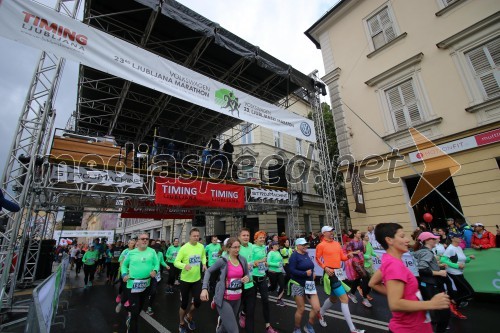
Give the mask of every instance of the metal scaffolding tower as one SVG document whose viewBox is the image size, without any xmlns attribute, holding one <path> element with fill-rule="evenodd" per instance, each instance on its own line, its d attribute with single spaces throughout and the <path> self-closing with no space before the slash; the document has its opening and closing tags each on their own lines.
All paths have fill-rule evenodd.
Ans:
<svg viewBox="0 0 500 333">
<path fill-rule="evenodd" d="M 38 213 L 33 211 L 33 204 L 36 196 L 41 194 L 38 184 L 43 161 L 42 157 L 45 153 L 55 118 L 55 114 L 53 106 L 65 61 L 53 55 L 42 52 L 35 70 L 19 120 L 15 136 L 11 145 L 10 153 L 3 173 L 1 187 L 6 190 L 5 195 L 11 200 L 17 203 L 22 208 L 21 212 L 8 214 L 8 222 L 4 232 L 0 232 L 0 260 L 3 264 L 0 268 L 0 299 L 2 303 L 2 309 L 11 309 L 13 297 L 23 256 L 25 241 L 29 238 L 28 249 L 25 258 L 25 267 L 29 268 L 27 272 L 23 272 L 22 281 L 33 281 L 36 270 L 36 264 L 40 250 L 42 233 L 47 229 L 45 225 L 35 226 Z M 72 17 L 76 17 L 81 0 L 69 1 L 58 0 L 54 10 Z M 49 219 L 44 219 L 42 223 L 47 224 Z"/>
<path fill-rule="evenodd" d="M 328 151 L 328 139 L 326 134 L 323 116 L 323 112 L 320 99 L 322 92 L 320 87 L 316 87 L 315 93 L 310 95 L 310 101 L 313 111 L 312 113 L 315 126 L 317 141 L 322 181 L 323 196 L 324 200 L 326 215 L 325 224 L 328 225 L 333 226 L 338 236 L 340 235 L 341 230 L 340 221 L 338 213 L 337 202 L 335 191 L 335 172 Z M 317 81 L 321 82 L 318 78 Z"/>
</svg>

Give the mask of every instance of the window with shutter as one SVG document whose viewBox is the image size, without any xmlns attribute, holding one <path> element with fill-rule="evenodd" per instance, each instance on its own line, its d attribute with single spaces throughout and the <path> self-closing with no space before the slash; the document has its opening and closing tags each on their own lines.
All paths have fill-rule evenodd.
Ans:
<svg viewBox="0 0 500 333">
<path fill-rule="evenodd" d="M 369 19 L 367 20 L 368 26 L 373 43 L 374 48 L 377 49 L 384 45 L 392 40 L 397 37 L 397 34 L 390 16 L 388 7 L 386 7 L 380 11 Z"/>
<path fill-rule="evenodd" d="M 402 130 L 412 126 L 414 126 L 423 121 L 423 118 L 413 84 L 413 80 L 411 79 L 387 90 L 386 93 L 388 103 L 392 117 L 394 126 L 396 131 Z"/>
<path fill-rule="evenodd" d="M 470 51 L 465 54 L 472 68 L 476 80 L 486 98 L 489 99 L 500 96 L 500 37 Z"/>
</svg>

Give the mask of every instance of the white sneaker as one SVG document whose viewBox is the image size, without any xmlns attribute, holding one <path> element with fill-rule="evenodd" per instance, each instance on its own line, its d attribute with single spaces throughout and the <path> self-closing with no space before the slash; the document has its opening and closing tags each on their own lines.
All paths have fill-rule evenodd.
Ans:
<svg viewBox="0 0 500 333">
<path fill-rule="evenodd" d="M 368 301 L 369 300 L 365 298 L 364 300 L 363 298 L 362 304 L 367 307 L 370 308 L 372 307 L 372 304 Z"/>
<path fill-rule="evenodd" d="M 350 333 L 365 333 L 365 330 L 355 329 L 355 330 Z"/>
<path fill-rule="evenodd" d="M 120 302 L 118 302 L 115 308 L 115 311 L 117 314 L 120 313 L 122 307 L 122 303 Z"/>
<path fill-rule="evenodd" d="M 347 293 L 348 296 L 353 303 L 358 303 L 358 301 L 355 295 L 351 294 L 352 293 Z"/>
<path fill-rule="evenodd" d="M 321 314 L 319 314 L 318 318 L 319 324 L 323 327 L 327 327 L 327 325 L 326 320 L 325 320 L 323 315 Z"/>
</svg>

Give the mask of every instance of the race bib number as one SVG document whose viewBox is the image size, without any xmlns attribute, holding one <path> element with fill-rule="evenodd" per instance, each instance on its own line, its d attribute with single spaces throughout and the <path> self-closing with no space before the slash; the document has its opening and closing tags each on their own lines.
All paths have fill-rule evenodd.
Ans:
<svg viewBox="0 0 500 333">
<path fill-rule="evenodd" d="M 252 277 L 253 271 L 253 267 L 254 263 L 252 262 L 248 262 L 248 264 L 249 276 Z"/>
<path fill-rule="evenodd" d="M 131 293 L 139 293 L 144 291 L 149 285 L 149 279 L 141 280 L 136 280 L 133 280 L 131 291 Z"/>
<path fill-rule="evenodd" d="M 339 268 L 338 269 L 334 269 L 335 275 L 336 275 L 338 279 L 342 281 L 347 279 L 347 278 L 343 269 Z"/>
<path fill-rule="evenodd" d="M 175 261 L 176 255 L 177 257 L 177 252 L 172 252 L 171 256 Z"/>
<path fill-rule="evenodd" d="M 121 251 L 114 251 L 113 256 L 114 257 L 116 258 L 120 256 L 121 255 Z"/>
<path fill-rule="evenodd" d="M 201 262 L 201 258 L 200 255 L 193 255 L 189 257 L 189 265 L 193 267 L 194 266 L 200 266 Z"/>
<path fill-rule="evenodd" d="M 89 258 L 86 260 L 86 264 L 91 265 L 95 263 L 95 258 Z"/>
<path fill-rule="evenodd" d="M 304 291 L 305 289 L 305 294 L 312 295 L 317 294 L 316 288 L 315 286 L 315 282 L 313 281 L 306 281 L 305 284 Z"/>
<path fill-rule="evenodd" d="M 228 285 L 227 290 L 226 290 L 228 295 L 232 295 L 241 294 L 242 292 L 242 285 L 241 279 L 231 278 Z"/>
<path fill-rule="evenodd" d="M 212 259 L 214 259 L 215 260 L 219 258 L 219 253 L 217 252 L 212 253 L 212 257 L 211 255 Z"/>
<path fill-rule="evenodd" d="M 265 262 L 259 262 L 258 265 L 258 272 L 261 273 L 265 273 L 267 269 L 266 264 L 265 266 Z"/>
</svg>

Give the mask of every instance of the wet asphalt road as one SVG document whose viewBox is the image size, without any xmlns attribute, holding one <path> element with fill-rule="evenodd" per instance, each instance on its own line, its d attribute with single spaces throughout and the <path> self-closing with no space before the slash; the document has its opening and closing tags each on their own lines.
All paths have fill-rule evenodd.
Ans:
<svg viewBox="0 0 500 333">
<path fill-rule="evenodd" d="M 127 314 L 123 311 L 119 314 L 115 313 L 115 298 L 117 294 L 118 286 L 105 285 L 105 276 L 97 277 L 93 287 L 83 290 L 83 273 L 76 277 L 74 271 L 70 271 L 67 285 L 71 292 L 63 292 L 63 299 L 69 300 L 69 309 L 64 312 L 66 319 L 66 327 L 54 326 L 51 332 L 60 333 L 77 333 L 126 332 L 125 320 Z M 479 297 L 463 311 L 470 319 L 462 320 L 453 317 L 450 323 L 450 333 L 487 333 L 500 332 L 500 305 L 499 298 Z M 178 311 L 180 303 L 178 293 L 168 295 L 164 293 L 164 279 L 159 285 L 157 298 L 153 307 L 155 312 L 153 316 L 148 316 L 143 312 L 139 324 L 139 333 L 161 333 L 178 332 Z M 378 333 L 387 332 L 387 326 L 390 316 L 386 299 L 380 295 L 374 294 L 373 308 L 369 309 L 363 306 L 361 302 L 349 304 L 354 323 L 358 329 L 363 329 L 370 333 Z M 285 299 L 286 307 L 277 307 L 276 302 L 276 293 L 273 293 L 271 299 L 271 323 L 278 332 L 292 332 L 294 327 L 295 302 L 289 297 Z M 217 312 L 210 309 L 209 303 L 203 303 L 194 316 L 197 326 L 196 333 L 215 332 L 217 316 Z M 340 304 L 336 303 L 325 316 L 329 327 L 325 328 L 316 323 L 315 330 L 319 333 L 323 332 L 350 333 L 340 311 Z M 258 299 L 256 307 L 256 332 L 265 332 L 261 305 Z M 320 301 L 326 300 L 326 295 L 319 286 Z M 304 313 L 303 324 L 307 321 L 307 314 Z M 242 328 L 239 332 L 245 332 Z"/>
</svg>

